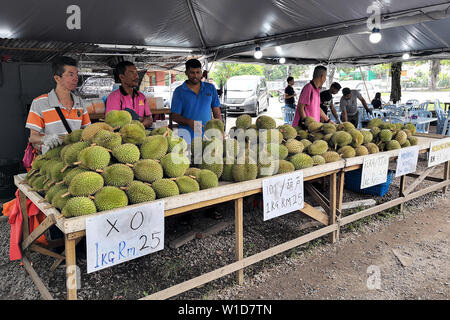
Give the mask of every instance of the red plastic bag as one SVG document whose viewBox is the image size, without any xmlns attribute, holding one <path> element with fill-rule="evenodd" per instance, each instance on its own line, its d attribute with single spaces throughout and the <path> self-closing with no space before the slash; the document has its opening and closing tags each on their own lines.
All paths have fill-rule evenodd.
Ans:
<svg viewBox="0 0 450 320">
<path fill-rule="evenodd" d="M 25 148 L 25 152 L 22 162 L 23 160 L 23 164 L 27 171 L 28 172 L 31 168 L 33 162 L 37 154 L 37 150 L 34 148 L 30 142 L 29 141 L 26 150 Z"/>
</svg>

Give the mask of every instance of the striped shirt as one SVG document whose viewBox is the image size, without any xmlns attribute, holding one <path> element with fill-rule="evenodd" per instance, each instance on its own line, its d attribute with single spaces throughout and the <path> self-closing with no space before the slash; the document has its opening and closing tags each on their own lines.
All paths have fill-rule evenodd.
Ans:
<svg viewBox="0 0 450 320">
<path fill-rule="evenodd" d="M 25 127 L 36 131 L 43 134 L 53 134 L 64 135 L 68 133 L 55 108 L 55 107 L 59 106 L 72 131 L 85 127 L 90 124 L 90 119 L 86 107 L 83 106 L 81 98 L 71 93 L 74 103 L 72 109 L 69 111 L 60 103 L 54 89 L 47 94 L 44 94 L 34 99 L 31 105 Z"/>
</svg>

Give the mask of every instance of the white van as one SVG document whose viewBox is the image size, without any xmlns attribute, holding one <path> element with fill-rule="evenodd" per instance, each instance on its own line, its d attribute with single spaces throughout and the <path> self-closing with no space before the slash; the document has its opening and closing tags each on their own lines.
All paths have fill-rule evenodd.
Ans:
<svg viewBox="0 0 450 320">
<path fill-rule="evenodd" d="M 243 75 L 245 76 L 236 76 L 229 78 L 224 87 L 224 99 L 223 103 L 226 107 L 227 114 L 239 114 L 248 113 L 254 116 L 258 116 L 261 111 L 267 111 L 269 104 L 269 96 L 266 81 L 264 76 Z"/>
</svg>

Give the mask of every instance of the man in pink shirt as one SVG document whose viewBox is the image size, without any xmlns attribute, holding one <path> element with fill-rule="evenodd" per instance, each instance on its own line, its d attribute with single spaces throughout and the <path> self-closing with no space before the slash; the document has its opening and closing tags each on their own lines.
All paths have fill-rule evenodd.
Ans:
<svg viewBox="0 0 450 320">
<path fill-rule="evenodd" d="M 326 67 L 322 66 L 318 66 L 314 68 L 313 79 L 306 85 L 303 88 L 298 101 L 297 107 L 292 126 L 299 126 L 299 124 L 303 122 L 305 118 L 309 116 L 314 118 L 317 122 L 334 123 L 323 111 L 320 107 L 320 89 L 326 80 L 327 71 Z"/>
<path fill-rule="evenodd" d="M 105 114 L 112 110 L 126 110 L 131 112 L 133 119 L 140 120 L 146 128 L 151 127 L 153 121 L 151 112 L 144 95 L 137 90 L 139 77 L 135 66 L 132 62 L 126 61 L 121 61 L 116 67 L 116 75 L 120 80 L 122 85 L 108 96 L 106 104 L 106 110 Z"/>
</svg>

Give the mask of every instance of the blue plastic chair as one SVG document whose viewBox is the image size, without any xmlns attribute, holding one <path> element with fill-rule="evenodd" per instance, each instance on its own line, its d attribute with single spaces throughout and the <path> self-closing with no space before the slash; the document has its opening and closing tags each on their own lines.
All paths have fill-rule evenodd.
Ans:
<svg viewBox="0 0 450 320">
<path fill-rule="evenodd" d="M 285 125 L 286 124 L 288 124 L 292 125 L 295 114 L 296 109 L 294 109 L 287 107 L 282 107 L 282 111 Z"/>
<path fill-rule="evenodd" d="M 385 117 L 381 120 L 383 120 L 383 122 L 388 123 L 403 123 L 402 119 L 394 117 Z"/>
<path fill-rule="evenodd" d="M 442 132 L 440 133 L 444 135 L 450 136 L 450 123 L 449 118 L 447 118 L 444 123 Z"/>
<path fill-rule="evenodd" d="M 384 118 L 384 113 L 378 110 L 373 110 L 372 113 L 374 118 Z"/>
</svg>

